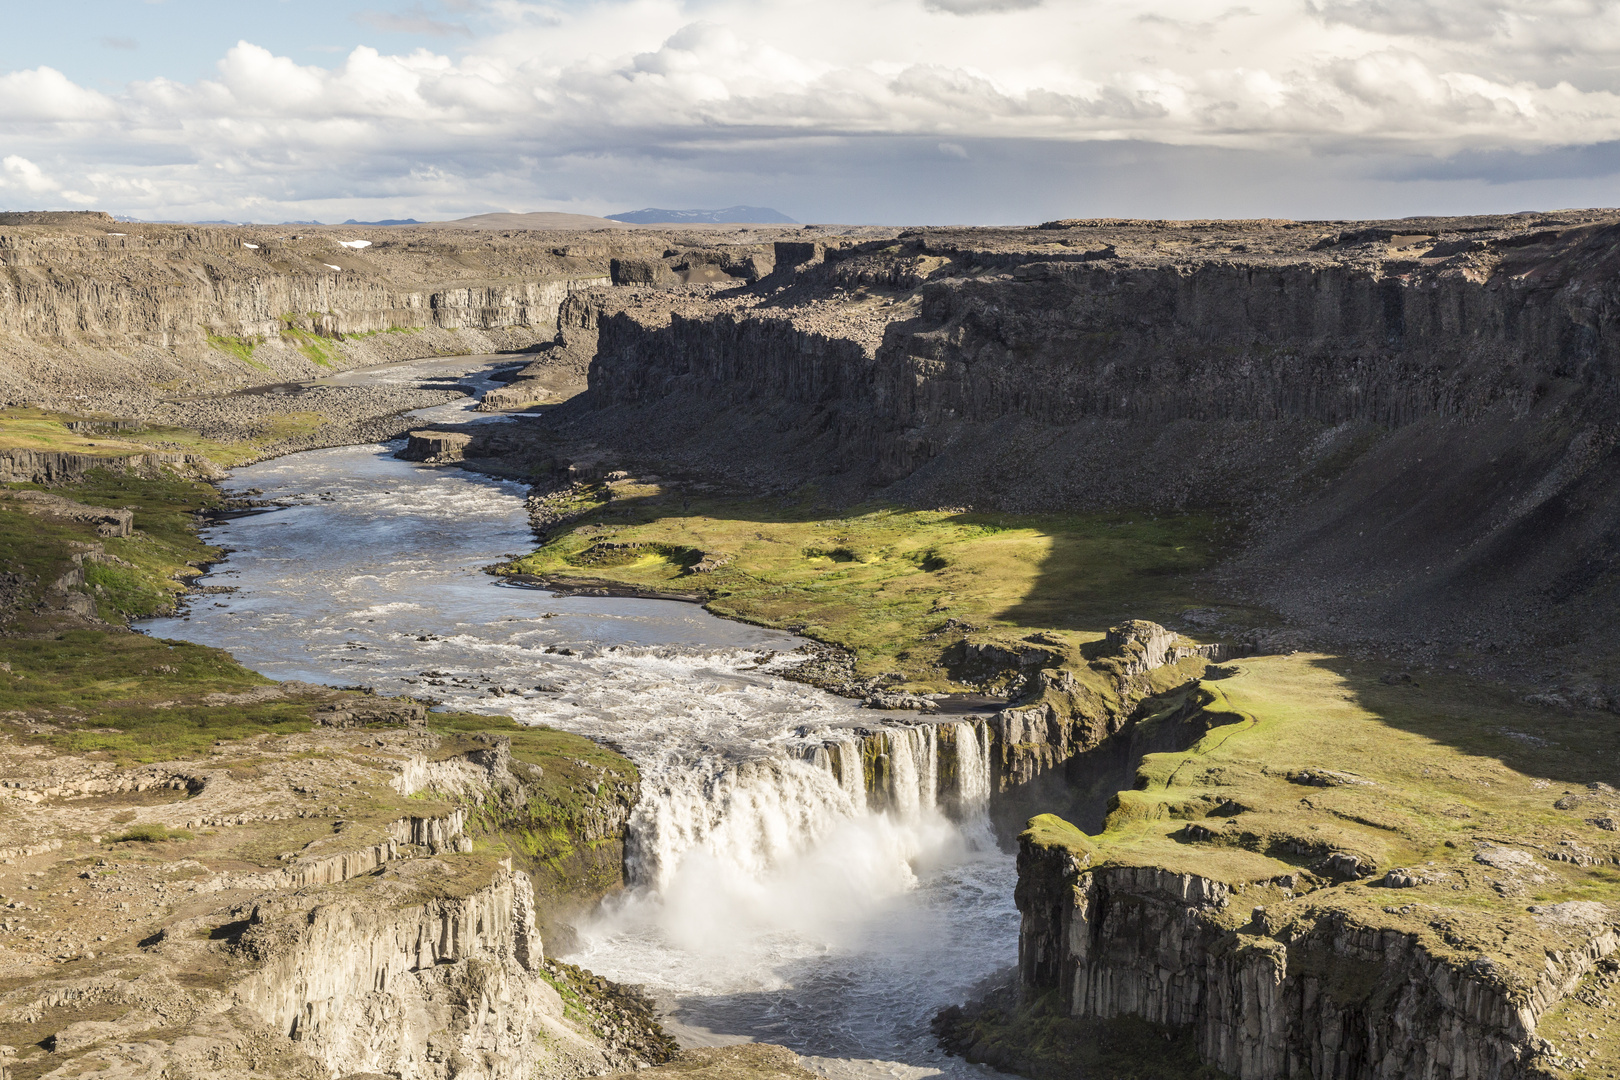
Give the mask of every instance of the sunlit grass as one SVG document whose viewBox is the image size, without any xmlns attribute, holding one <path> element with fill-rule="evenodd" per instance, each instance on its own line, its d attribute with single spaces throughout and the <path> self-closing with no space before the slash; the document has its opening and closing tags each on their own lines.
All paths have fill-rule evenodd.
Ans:
<svg viewBox="0 0 1620 1080">
<path fill-rule="evenodd" d="M 565 579 L 604 579 L 649 589 L 701 590 L 715 613 L 795 631 L 857 651 L 863 673 L 899 671 L 914 685 L 943 687 L 937 646 L 929 638 L 950 618 L 990 631 L 1065 630 L 1093 636 L 1126 617 L 1165 618 L 1196 599 L 1187 576 L 1210 565 L 1225 538 L 1222 526 L 1210 517 L 1122 513 L 1027 516 L 868 506 L 836 513 L 779 502 L 724 500 L 689 501 L 678 510 L 654 488 L 620 489 L 581 523 L 533 554 L 510 565 L 512 571 Z M 709 574 L 690 571 L 706 556 L 725 564 Z"/>
</svg>

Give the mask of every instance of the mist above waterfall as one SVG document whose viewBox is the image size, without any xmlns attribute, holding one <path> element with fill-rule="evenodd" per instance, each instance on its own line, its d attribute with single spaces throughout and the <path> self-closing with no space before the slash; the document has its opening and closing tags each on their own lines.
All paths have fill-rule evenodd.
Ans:
<svg viewBox="0 0 1620 1080">
<path fill-rule="evenodd" d="M 905 1061 L 925 1071 L 962 1067 L 941 1057 L 924 1034 L 927 1017 L 942 1002 L 1007 962 L 1015 918 L 1007 900 L 1011 861 L 994 846 L 986 812 L 990 782 L 987 727 L 982 721 L 798 731 L 784 755 L 667 773 L 659 787 L 648 786 L 632 822 L 631 868 L 635 885 L 582 929 L 578 962 L 616 977 L 641 981 L 662 996 L 686 1041 L 778 1040 L 818 1059 L 829 1073 L 850 1073 L 850 1056 Z"/>
<path fill-rule="evenodd" d="M 950 817 L 937 799 L 923 806 L 923 785 L 881 809 L 852 798 L 826 760 L 840 752 L 860 756 L 860 745 L 848 738 L 831 743 L 834 752 L 743 765 L 711 780 L 705 790 L 726 793 L 714 802 L 701 801 L 702 790 L 682 794 L 712 816 L 713 826 L 700 837 L 676 829 L 648 829 L 680 799 L 646 799 L 638 810 L 638 866 L 657 873 L 604 907 L 584 928 L 574 961 L 615 978 L 647 985 L 670 1012 L 672 1029 L 687 1043 L 765 1040 L 786 1044 L 809 1056 L 819 1070 L 835 1076 L 912 1075 L 970 1070 L 936 1050 L 925 1026 L 933 1011 L 1012 960 L 1018 918 L 1010 902 L 1011 859 L 995 847 L 981 801 Z M 919 726 L 872 732 L 863 741 L 907 749 L 938 744 L 938 729 Z M 648 859 L 644 844 L 677 836 L 692 843 Z M 982 749 L 975 726 L 961 723 L 965 745 Z M 937 773 L 901 770 L 896 774 L 937 780 Z"/>
<path fill-rule="evenodd" d="M 937 812 L 907 820 L 865 811 L 825 823 L 815 839 L 794 850 L 780 851 L 768 866 L 733 857 L 720 845 L 688 849 L 658 887 L 642 886 L 611 903 L 582 931 L 585 957 L 613 952 L 612 939 L 628 935 L 642 948 L 653 944 L 687 959 L 664 984 L 668 990 L 728 990 L 781 985 L 780 973 L 770 966 L 780 961 L 853 948 L 872 920 L 885 914 L 894 899 L 918 888 L 920 881 L 994 851 L 986 831 L 969 834 Z"/>
</svg>

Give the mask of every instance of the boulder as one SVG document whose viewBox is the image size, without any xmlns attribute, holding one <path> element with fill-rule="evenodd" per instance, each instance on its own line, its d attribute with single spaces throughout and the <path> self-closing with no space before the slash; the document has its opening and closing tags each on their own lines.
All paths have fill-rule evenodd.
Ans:
<svg viewBox="0 0 1620 1080">
<path fill-rule="evenodd" d="M 319 707 L 311 714 L 316 726 L 351 728 L 373 725 L 420 727 L 425 725 L 427 706 L 409 701 L 351 699 Z"/>
<path fill-rule="evenodd" d="M 395 455 L 402 460 L 430 463 L 452 463 L 464 460 L 467 449 L 474 439 L 467 433 L 428 430 L 410 431 L 407 445 Z"/>
</svg>

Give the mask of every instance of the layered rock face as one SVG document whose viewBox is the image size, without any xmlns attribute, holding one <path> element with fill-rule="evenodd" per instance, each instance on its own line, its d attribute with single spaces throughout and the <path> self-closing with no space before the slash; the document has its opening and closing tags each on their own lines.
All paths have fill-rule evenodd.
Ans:
<svg viewBox="0 0 1620 1080">
<path fill-rule="evenodd" d="M 567 1078 L 663 1061 L 671 1049 L 638 998 L 587 986 L 586 976 L 544 958 L 541 928 L 571 909 L 557 881 L 534 878 L 488 850 L 513 825 L 558 832 L 617 861 L 635 774 L 592 771 L 595 793 L 563 817 L 548 810 L 549 789 L 569 767 L 585 767 L 562 752 L 542 767 L 513 757 L 512 736 L 428 731 L 419 704 L 341 695 L 325 687 L 287 683 L 210 696 L 212 707 L 309 699 L 321 717 L 369 718 L 372 726 L 328 725 L 219 757 L 132 767 L 10 743 L 0 759 L 8 808 L 0 833 L 8 895 L 24 880 L 51 884 L 8 908 L 2 961 L 13 982 L 0 996 L 0 1023 L 32 1072 L 78 1068 L 92 1056 L 117 1076 L 214 1069 L 227 1076 L 329 1076 L 378 1071 L 415 1080 Z M 117 846 L 124 828 L 154 853 L 165 843 L 186 843 L 186 856 L 174 862 Z M 574 881 L 576 907 L 613 885 L 593 878 Z M 19 1048 L 17 1034 L 37 1029 L 50 1037 Z M 486 842 L 478 852 L 466 830 L 473 817 Z M 577 1010 L 566 1016 L 556 986 L 565 986 Z M 347 805 L 330 804 L 334 781 Z"/>
<path fill-rule="evenodd" d="M 300 226 L 220 228 L 120 223 L 103 214 L 12 215 L 0 225 L 0 400 L 137 413 L 154 398 L 318 376 L 325 370 L 429 356 L 526 348 L 552 338 L 562 302 L 582 289 L 613 284 L 617 267 L 642 266 L 647 280 L 743 282 L 770 270 L 769 245 L 739 244 L 729 235 L 682 236 L 659 230 L 544 232 Z"/>
<path fill-rule="evenodd" d="M 562 1039 L 576 1057 L 600 1059 L 600 1053 L 562 1022 L 563 1008 L 556 991 L 536 975 L 544 958 L 535 925 L 534 894 L 527 875 L 507 871 L 470 895 L 401 906 L 377 903 L 378 897 L 305 905 L 262 903 L 254 908 L 243 946 L 263 957 L 263 967 L 234 990 L 235 998 L 337 1073 L 384 1072 L 402 1076 L 527 1077 L 551 1064 L 558 1054 L 547 1045 Z M 409 867 L 419 881 L 450 869 L 421 863 Z"/>
<path fill-rule="evenodd" d="M 1603 569 L 1620 556 L 1620 493 L 1614 490 L 1616 358 L 1608 326 L 1616 309 L 1615 216 L 1596 212 L 1499 219 L 1441 219 L 1396 223 L 1056 223 L 1040 230 L 917 230 L 892 243 L 833 245 L 777 254 L 778 271 L 750 292 L 604 295 L 590 393 L 556 429 L 780 490 L 815 480 L 827 494 L 1022 510 L 1125 506 L 1235 512 L 1251 526 L 1250 558 L 1236 567 L 1263 603 L 1346 638 L 1404 644 L 1433 656 L 1439 641 L 1477 652 L 1518 639 L 1571 641 L 1616 597 Z"/>
<path fill-rule="evenodd" d="M 218 479 L 224 474 L 202 455 L 158 452 L 120 456 L 25 449 L 0 449 L 0 482 L 22 482 L 44 484 L 58 484 L 82 480 L 91 470 L 104 470 L 117 473 L 134 472 L 146 475 L 158 475 L 164 470 L 210 479 Z"/>
<path fill-rule="evenodd" d="M 999 666 L 1023 679 L 1025 700 L 989 715 L 918 722 L 913 728 L 860 732 L 810 750 L 811 760 L 832 772 L 856 805 L 878 810 L 938 807 L 960 818 L 987 811 L 999 834 L 1010 842 L 1032 814 L 1059 810 L 1092 828 L 1099 828 L 1116 790 L 1128 786 L 1144 754 L 1185 749 L 1208 729 L 1188 690 L 1209 669 L 1208 657 L 1233 652 L 1231 646 L 1197 645 L 1151 621 L 1133 620 L 1110 630 L 1103 649 L 1079 677 L 1061 665 L 1073 662 L 1048 647 L 1025 645 L 1021 653 L 991 643 L 968 649 L 973 664 Z M 1170 712 L 1156 722 L 1144 725 L 1141 704 L 1151 698 Z M 916 698 L 915 705 L 931 707 L 934 702 Z"/>
<path fill-rule="evenodd" d="M 1344 1080 L 1407 1078 L 1504 1078 L 1545 1074 L 1534 1066 L 1536 1021 L 1619 943 L 1602 904 L 1562 920 L 1562 938 L 1539 978 L 1521 979 L 1487 960 L 1461 967 L 1429 953 L 1413 934 L 1359 925 L 1351 915 L 1326 909 L 1286 920 L 1268 917 L 1263 907 L 1246 917 L 1233 911 L 1240 900 L 1227 883 L 1157 867 L 1111 865 L 1092 869 L 1085 840 L 1053 819 L 1038 819 L 1021 839 L 1019 861 L 1020 979 L 1029 994 L 1053 991 L 1070 1016 L 1106 1019 L 1132 1015 L 1174 1028 L 1194 1028 L 1201 1058 L 1241 1080 L 1299 1077 Z"/>
<path fill-rule="evenodd" d="M 1422 244 L 1392 250 L 1389 227 L 1344 232 L 1315 223 L 1246 230 L 1240 222 L 1179 229 L 1172 222 L 1053 230 L 1045 235 L 999 231 L 918 231 L 901 246 L 832 249 L 794 280 L 803 298 L 615 310 L 603 323 L 598 373 L 601 402 L 631 402 L 669 393 L 673 379 L 697 393 L 769 395 L 837 408 L 845 464 L 877 460 L 877 483 L 905 477 L 953 443 L 956 427 L 1013 418 L 1048 426 L 1111 418 L 1143 424 L 1308 420 L 1332 426 L 1357 420 L 1395 428 L 1435 414 L 1473 418 L 1499 407 L 1520 415 L 1546 393 L 1544 378 L 1566 378 L 1612 394 L 1611 364 L 1598 329 L 1606 312 L 1611 220 L 1537 222 L 1506 232 L 1498 221 L 1438 220 Z M 895 283 L 914 289 L 898 304 L 850 303 L 860 290 Z M 1111 239 L 1107 259 L 1064 248 Z"/>
<path fill-rule="evenodd" d="M 220 228 L 108 224 L 0 226 L 0 257 L 7 271 L 0 287 L 0 332 L 13 339 L 110 344 L 204 345 L 207 335 L 271 337 L 289 325 L 327 337 L 417 327 L 493 329 L 555 325 L 557 309 L 572 289 L 608 282 L 604 253 L 575 254 L 552 246 L 481 233 L 454 236 L 376 229 Z"/>
</svg>

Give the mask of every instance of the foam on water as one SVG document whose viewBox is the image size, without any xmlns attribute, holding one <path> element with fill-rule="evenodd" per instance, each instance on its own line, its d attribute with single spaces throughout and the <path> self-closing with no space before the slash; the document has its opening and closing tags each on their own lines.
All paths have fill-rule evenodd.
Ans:
<svg viewBox="0 0 1620 1080">
<path fill-rule="evenodd" d="M 770 673 L 772 657 L 799 644 L 789 635 L 716 619 L 692 604 L 613 598 L 568 598 L 500 584 L 481 568 L 532 546 L 519 484 L 395 460 L 390 447 L 374 445 L 312 451 L 237 470 L 227 488 L 257 488 L 290 506 L 221 523 L 209 538 L 234 552 L 207 580 L 239 591 L 196 599 L 188 616 L 150 622 L 148 632 L 220 646 L 267 675 L 435 696 L 456 709 L 502 713 L 613 742 L 635 759 L 644 777 L 626 854 L 632 888 L 586 922 L 573 960 L 610 977 L 648 986 L 669 1011 L 674 1029 L 689 1043 L 757 1039 L 788 1044 L 829 1076 L 902 1077 L 982 1071 L 940 1055 L 926 1029 L 930 1015 L 1017 955 L 1011 858 L 993 847 L 983 816 L 989 793 L 989 753 L 983 724 L 911 725 Z M 466 359 L 377 372 L 376 378 L 399 382 L 475 367 Z M 421 411 L 426 421 L 472 419 L 465 402 Z M 868 792 L 862 746 L 885 762 L 878 789 Z M 940 771 L 945 738 L 954 746 L 954 769 Z"/>
</svg>

